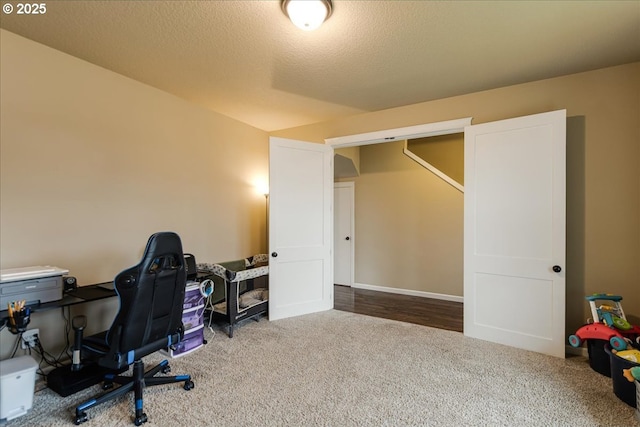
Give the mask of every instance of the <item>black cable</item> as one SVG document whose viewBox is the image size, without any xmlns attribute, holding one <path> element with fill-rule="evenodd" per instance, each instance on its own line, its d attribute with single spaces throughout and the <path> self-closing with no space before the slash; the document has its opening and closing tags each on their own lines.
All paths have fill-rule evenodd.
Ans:
<svg viewBox="0 0 640 427">
<path fill-rule="evenodd" d="M 20 342 L 22 341 L 22 337 L 23 333 L 21 332 L 20 332 L 17 337 L 13 352 L 11 356 L 12 359 L 15 355 L 18 349 Z"/>
<path fill-rule="evenodd" d="M 71 349 L 72 345 L 72 344 L 69 339 L 69 335 L 72 329 L 71 311 L 70 313 L 71 307 L 69 306 L 66 307 L 67 311 L 67 315 L 65 328 L 66 346 L 65 351 L 66 349 L 66 354 L 71 360 L 73 357 L 73 353 Z"/>
<path fill-rule="evenodd" d="M 62 316 L 65 322 L 65 346 L 60 352 L 56 359 L 56 360 L 60 364 L 63 354 L 67 356 L 67 358 L 72 359 L 71 344 L 69 338 L 71 327 L 71 320 L 70 322 L 71 315 L 70 310 L 70 306 L 66 306 L 67 314 L 65 317 L 65 307 L 62 307 Z"/>
<path fill-rule="evenodd" d="M 37 335 L 35 337 L 35 346 L 31 347 L 30 345 L 28 348 L 29 355 L 32 355 L 32 350 L 40 356 L 40 359 L 36 373 L 46 381 L 47 379 L 47 375 L 42 368 L 42 363 L 45 362 L 46 364 L 55 368 L 62 366 L 60 362 L 56 360 L 56 358 L 45 350 L 44 349 Z"/>
<path fill-rule="evenodd" d="M 38 364 L 38 368 L 36 372 L 39 376 L 41 376 L 46 382 L 47 377 L 42 368 L 42 363 L 44 360 L 44 356 L 43 358 L 41 354 L 40 360 Z"/>
<path fill-rule="evenodd" d="M 52 355 L 45 350 L 44 349 L 39 339 L 36 337 L 36 346 L 34 349 L 48 365 L 54 367 L 59 367 L 63 365 Z"/>
</svg>

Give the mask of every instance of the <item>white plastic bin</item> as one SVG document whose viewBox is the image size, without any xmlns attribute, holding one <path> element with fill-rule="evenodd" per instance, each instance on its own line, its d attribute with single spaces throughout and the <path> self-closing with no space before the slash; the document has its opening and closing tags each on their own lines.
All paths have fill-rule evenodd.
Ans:
<svg viewBox="0 0 640 427">
<path fill-rule="evenodd" d="M 204 305 L 200 305 L 193 308 L 187 309 L 183 311 L 182 320 L 184 328 L 186 332 L 199 326 L 204 324 L 203 323 Z"/>
<path fill-rule="evenodd" d="M 0 361 L 0 421 L 7 421 L 25 414 L 31 409 L 33 402 L 35 383 L 35 374 L 39 364 L 30 356 L 22 356 L 15 358 Z"/>
<path fill-rule="evenodd" d="M 171 357 L 172 358 L 177 358 L 188 354 L 202 347 L 203 347 L 204 337 L 204 325 L 200 325 L 185 332 L 184 336 L 181 342 L 175 345 L 175 350 L 171 349 L 161 350 L 162 353 Z"/>
<path fill-rule="evenodd" d="M 196 282 L 186 282 L 185 295 L 183 309 L 184 310 L 190 309 L 200 305 L 204 305 L 204 298 L 200 291 L 200 284 Z"/>
</svg>

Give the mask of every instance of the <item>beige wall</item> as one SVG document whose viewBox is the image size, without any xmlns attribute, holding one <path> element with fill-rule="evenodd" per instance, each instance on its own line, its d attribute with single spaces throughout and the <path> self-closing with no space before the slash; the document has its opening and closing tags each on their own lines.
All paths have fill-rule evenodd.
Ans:
<svg viewBox="0 0 640 427">
<path fill-rule="evenodd" d="M 404 154 L 404 140 L 390 143 L 362 146 L 360 150 L 361 175 L 355 180 L 355 283 L 396 288 L 458 296 L 462 296 L 463 250 L 463 194 Z"/>
<path fill-rule="evenodd" d="M 567 109 L 567 321 L 567 333 L 571 333 L 589 317 L 584 296 L 596 292 L 618 293 L 624 297 L 623 306 L 628 316 L 640 324 L 640 171 L 640 62 L 626 65 L 492 90 L 359 115 L 323 123 L 273 132 L 275 136 L 319 142 L 329 138 L 472 116 L 475 124 L 560 109 Z M 390 259 L 388 263 L 376 264 L 367 260 L 364 266 L 357 260 L 358 270 L 395 269 L 398 259 Z M 443 257 L 435 244 L 423 257 Z M 430 238 L 437 242 L 446 235 L 437 232 Z M 412 249 L 407 248 L 397 258 L 404 258 Z M 419 218 L 404 218 L 419 224 Z M 458 216 L 451 216 L 451 222 L 458 222 Z M 390 236 L 401 241 L 406 236 Z M 430 188 L 425 190 L 425 196 L 432 193 Z M 386 270 L 380 274 L 389 277 Z M 391 191 L 401 191 L 395 186 Z"/>
<path fill-rule="evenodd" d="M 464 184 L 464 133 L 452 134 L 412 139 L 407 142 L 407 148 L 413 153 L 433 166 L 456 182 L 462 185 Z"/>
<path fill-rule="evenodd" d="M 359 172 L 360 168 L 360 147 L 348 147 L 334 150 L 335 154 L 338 154 L 351 159 L 353 162 L 356 170 Z"/>
<path fill-rule="evenodd" d="M 194 253 L 198 261 L 217 262 L 245 257 L 266 250 L 265 199 L 253 186 L 256 180 L 268 180 L 268 136 L 265 132 L 193 105 L 166 93 L 2 30 L 1 34 L 1 114 L 0 263 L 2 268 L 49 264 L 69 269 L 81 285 L 111 280 L 121 270 L 138 262 L 150 233 L 171 229 L 181 235 L 185 252 Z M 52 352 L 64 339 L 60 312 L 35 314 L 31 326 L 40 328 L 45 348 Z M 107 302 L 74 307 L 74 311 L 90 310 L 90 330 L 109 326 L 98 322 L 112 320 L 115 303 Z M 0 358 L 6 358 L 15 338 L 4 330 L 0 336 Z"/>
</svg>

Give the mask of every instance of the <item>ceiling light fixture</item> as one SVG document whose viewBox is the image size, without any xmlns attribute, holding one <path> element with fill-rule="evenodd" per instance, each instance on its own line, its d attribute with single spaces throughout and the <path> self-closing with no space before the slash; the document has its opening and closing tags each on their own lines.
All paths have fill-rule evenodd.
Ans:
<svg viewBox="0 0 640 427">
<path fill-rule="evenodd" d="M 325 20 L 329 18 L 332 12 L 332 4 L 331 0 L 282 0 L 282 11 L 287 15 L 294 25 L 306 31 L 311 31 L 317 29 Z"/>
</svg>

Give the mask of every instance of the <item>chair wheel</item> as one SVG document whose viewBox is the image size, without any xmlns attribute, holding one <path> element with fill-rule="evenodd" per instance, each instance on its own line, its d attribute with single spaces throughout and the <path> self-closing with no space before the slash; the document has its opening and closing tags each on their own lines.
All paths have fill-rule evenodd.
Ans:
<svg viewBox="0 0 640 427">
<path fill-rule="evenodd" d="M 114 386 L 113 382 L 104 382 L 102 385 L 102 390 L 107 390 L 113 388 Z"/>
<path fill-rule="evenodd" d="M 146 414 L 144 412 L 140 417 L 136 417 L 134 421 L 135 426 L 139 426 L 146 422 L 147 422 L 148 419 Z"/>
<path fill-rule="evenodd" d="M 88 419 L 86 412 L 82 412 L 79 414 L 77 414 L 75 419 L 74 422 L 75 425 L 79 425 L 82 423 L 86 422 Z"/>
<path fill-rule="evenodd" d="M 194 382 L 190 380 L 187 381 L 186 380 L 183 388 L 188 391 L 189 390 L 193 389 L 195 386 Z"/>
<path fill-rule="evenodd" d="M 167 374 L 171 372 L 171 368 L 170 365 L 168 365 L 164 366 L 161 370 L 161 371 L 163 374 Z"/>
</svg>

